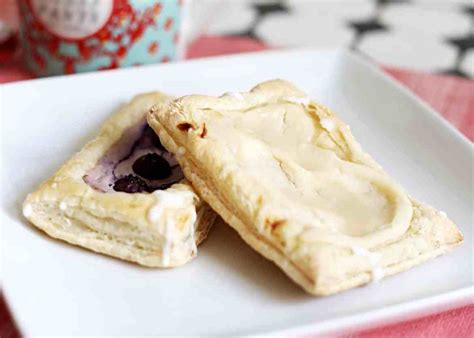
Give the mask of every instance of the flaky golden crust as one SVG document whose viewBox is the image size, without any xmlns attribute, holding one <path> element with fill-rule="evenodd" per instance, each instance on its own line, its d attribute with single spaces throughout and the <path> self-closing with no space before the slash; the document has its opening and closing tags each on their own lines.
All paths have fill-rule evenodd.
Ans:
<svg viewBox="0 0 474 338">
<path fill-rule="evenodd" d="M 315 295 L 327 295 L 365 284 L 375 279 L 376 272 L 371 258 L 377 255 L 377 270 L 383 269 L 383 276 L 388 276 L 407 269 L 446 252 L 461 243 L 463 239 L 461 233 L 445 214 L 415 200 L 405 194 L 410 209 L 408 227 L 395 235 L 390 236 L 388 241 L 367 242 L 368 251 L 348 246 L 345 241 L 328 242 L 316 236 L 303 236 L 300 225 L 282 218 L 281 205 L 273 204 L 275 191 L 253 179 L 239 165 L 238 160 L 223 146 L 222 139 L 226 137 L 225 131 L 219 134 L 209 128 L 211 124 L 237 112 L 244 114 L 269 102 L 292 101 L 306 101 L 305 95 L 289 83 L 281 80 L 273 80 L 259 85 L 247 93 L 227 94 L 220 97 L 189 96 L 153 108 L 148 117 L 149 124 L 159 133 L 160 138 L 167 149 L 176 155 L 184 173 L 199 194 L 254 249 L 277 264 L 284 272 L 307 291 Z M 343 159 L 369 168 L 374 176 L 389 177 L 372 158 L 361 150 L 347 126 L 328 109 L 311 101 L 305 102 L 314 124 L 321 125 L 323 119 L 330 118 L 332 125 L 318 140 L 320 147 L 327 149 Z M 392 184 L 399 194 L 404 194 L 396 185 Z M 329 135 L 330 140 L 323 139 Z"/>
<path fill-rule="evenodd" d="M 94 251 L 151 267 L 170 267 L 184 264 L 196 255 L 195 245 L 204 240 L 216 216 L 212 210 L 195 195 L 190 185 L 184 181 L 165 190 L 183 197 L 183 207 L 167 209 L 176 229 L 170 230 L 174 238 L 168 239 L 163 219 L 154 220 L 150 218 L 150 210 L 159 206 L 160 202 L 154 194 L 113 192 L 105 193 L 95 190 L 83 181 L 83 177 L 87 171 L 94 167 L 100 158 L 119 140 L 126 129 L 142 121 L 148 109 L 154 104 L 168 101 L 170 98 L 163 94 L 157 92 L 139 95 L 105 122 L 97 137 L 86 145 L 57 171 L 53 176 L 41 184 L 38 190 L 28 195 L 23 206 L 24 215 L 36 226 L 51 236 Z M 168 240 L 169 247 L 167 257 L 163 257 L 163 249 Z M 196 224 L 191 224 L 189 218 L 197 214 Z"/>
</svg>

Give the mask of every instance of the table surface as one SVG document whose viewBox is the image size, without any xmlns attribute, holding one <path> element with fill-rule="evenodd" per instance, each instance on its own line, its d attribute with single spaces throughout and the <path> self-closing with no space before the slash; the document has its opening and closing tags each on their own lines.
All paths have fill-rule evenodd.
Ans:
<svg viewBox="0 0 474 338">
<path fill-rule="evenodd" d="M 474 81 L 457 77 L 404 70 L 399 68 L 382 66 L 385 71 L 402 83 L 423 99 L 466 136 L 469 140 L 474 141 Z M 340 337 L 403 337 L 413 336 L 436 337 L 471 337 L 474 331 L 474 304 L 460 308 L 422 318 L 368 330 L 341 334 Z M 243 36 L 226 37 L 218 36 L 203 36 L 192 43 L 188 51 L 188 58 L 263 50 L 268 47 L 259 40 Z M 23 69 L 19 60 L 19 56 L 15 49 L 15 41 L 0 46 L 0 83 L 5 83 L 33 78 L 30 74 Z M 8 311 L 7 302 L 0 293 L 0 337 L 19 337 L 20 333 Z"/>
</svg>

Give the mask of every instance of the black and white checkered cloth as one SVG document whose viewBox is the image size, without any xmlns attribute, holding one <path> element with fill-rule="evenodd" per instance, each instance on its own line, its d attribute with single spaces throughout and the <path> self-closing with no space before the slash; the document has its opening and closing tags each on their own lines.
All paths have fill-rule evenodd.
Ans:
<svg viewBox="0 0 474 338">
<path fill-rule="evenodd" d="M 205 32 L 211 34 L 218 34 L 246 36 L 257 39 L 271 46 L 312 46 L 322 48 L 333 48 L 347 46 L 372 59 L 381 64 L 454 75 L 468 78 L 474 76 L 474 1 L 436 0 L 271 0 L 264 1 L 249 0 L 197 0 L 202 12 L 206 12 Z"/>
</svg>

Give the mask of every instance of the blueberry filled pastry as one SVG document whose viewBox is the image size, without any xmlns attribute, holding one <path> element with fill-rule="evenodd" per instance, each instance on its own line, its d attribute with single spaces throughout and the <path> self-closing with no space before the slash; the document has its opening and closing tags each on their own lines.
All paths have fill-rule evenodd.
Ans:
<svg viewBox="0 0 474 338">
<path fill-rule="evenodd" d="M 216 215 L 194 192 L 191 186 L 184 178 L 176 159 L 164 149 L 154 131 L 147 125 L 145 115 L 153 104 L 169 101 L 168 97 L 159 93 L 150 93 L 137 96 L 104 124 L 98 136 L 75 155 L 36 191 L 28 195 L 23 205 L 23 213 L 33 224 L 51 236 L 94 251 L 151 267 L 171 267 L 184 264 L 196 256 L 196 245 L 205 239 Z"/>
<path fill-rule="evenodd" d="M 446 214 L 414 199 L 383 170 L 361 147 L 354 138 L 348 126 L 327 108 L 311 100 L 302 92 L 286 81 L 274 80 L 259 84 L 249 92 L 224 94 L 220 97 L 192 95 L 154 106 L 148 115 L 148 123 L 159 135 L 167 150 L 175 154 L 185 176 L 204 200 L 255 250 L 278 265 L 287 275 L 307 291 L 315 295 L 327 295 L 365 284 L 402 271 L 449 251 L 462 242 L 463 236 Z"/>
</svg>

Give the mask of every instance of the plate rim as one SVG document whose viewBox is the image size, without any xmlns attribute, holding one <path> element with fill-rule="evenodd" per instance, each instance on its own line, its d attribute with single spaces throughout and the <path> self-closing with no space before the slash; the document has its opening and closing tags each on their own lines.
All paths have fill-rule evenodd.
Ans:
<svg viewBox="0 0 474 338">
<path fill-rule="evenodd" d="M 350 60 L 368 69 L 378 76 L 378 78 L 381 79 L 401 93 L 410 98 L 410 100 L 416 104 L 425 111 L 429 111 L 429 115 L 445 127 L 450 130 L 451 134 L 464 142 L 469 146 L 472 146 L 472 142 L 452 124 L 448 120 L 443 117 L 441 113 L 428 104 L 427 102 L 417 95 L 406 86 L 395 78 L 387 73 L 378 65 L 372 62 L 370 62 L 368 58 L 364 58 L 354 52 L 347 49 L 338 49 L 339 53 L 344 57 L 346 57 Z"/>
<path fill-rule="evenodd" d="M 407 302 L 403 302 L 378 309 L 366 311 L 352 315 L 344 315 L 334 319 L 323 320 L 319 322 L 305 325 L 299 325 L 282 330 L 270 331 L 265 331 L 261 334 L 293 335 L 300 334 L 319 334 L 340 333 L 348 330 L 352 331 L 369 330 L 378 327 L 417 319 L 467 305 L 474 304 L 474 286 L 470 286 L 438 294 L 434 296 L 424 297 Z"/>
</svg>

